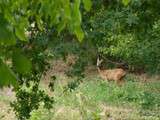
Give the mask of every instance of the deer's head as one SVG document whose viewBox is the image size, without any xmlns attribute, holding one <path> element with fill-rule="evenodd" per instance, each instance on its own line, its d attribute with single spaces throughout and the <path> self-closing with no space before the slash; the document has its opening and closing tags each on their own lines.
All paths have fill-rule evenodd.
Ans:
<svg viewBox="0 0 160 120">
<path fill-rule="evenodd" d="M 103 61 L 103 60 L 98 57 L 97 60 L 97 67 L 99 67 Z"/>
</svg>

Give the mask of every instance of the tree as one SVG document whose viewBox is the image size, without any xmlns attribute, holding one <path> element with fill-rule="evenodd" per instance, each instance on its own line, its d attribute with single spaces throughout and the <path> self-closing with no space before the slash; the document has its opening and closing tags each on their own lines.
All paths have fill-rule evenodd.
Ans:
<svg viewBox="0 0 160 120">
<path fill-rule="evenodd" d="M 37 37 L 45 35 L 50 30 L 55 28 L 59 35 L 61 31 L 65 29 L 76 36 L 80 42 L 84 38 L 84 34 L 81 25 L 81 16 L 80 9 L 81 3 L 83 3 L 85 10 L 89 11 L 91 7 L 91 0 L 72 0 L 74 1 L 66 0 L 6 0 L 0 0 L 0 61 L 0 86 L 8 85 L 12 84 L 16 93 L 17 100 L 12 103 L 11 104 L 17 116 L 20 120 L 28 119 L 30 116 L 30 112 L 35 109 L 39 107 L 40 102 L 44 102 L 45 104 L 44 106 L 49 109 L 52 105 L 53 99 L 48 96 L 45 92 L 39 89 L 39 82 L 42 75 L 47 65 L 46 59 L 43 53 L 45 49 L 44 46 L 39 45 L 35 41 Z"/>
<path fill-rule="evenodd" d="M 39 90 L 39 81 L 44 70 L 46 66 L 45 55 L 41 54 L 45 50 L 45 46 L 40 46 L 35 42 L 35 38 L 42 36 L 48 33 L 48 31 L 52 30 L 53 28 L 60 34 L 63 29 L 67 30 L 71 33 L 75 35 L 80 42 L 84 38 L 84 34 L 81 25 L 82 20 L 81 19 L 81 11 L 80 13 L 81 3 L 83 3 L 84 10 L 89 11 L 91 7 L 91 0 L 31 0 L 0 0 L 0 61 L 0 86 L 8 85 L 12 84 L 16 92 L 17 99 L 12 105 L 19 119 L 23 120 L 29 118 L 31 111 L 38 108 L 40 102 L 43 101 L 48 109 L 52 105 L 53 100 L 48 97 L 43 91 Z M 126 6 L 130 0 L 122 0 Z M 30 91 L 21 88 L 24 86 Z M 29 32 L 29 36 L 25 35 Z M 29 82 L 33 82 L 33 86 L 31 83 Z"/>
<path fill-rule="evenodd" d="M 0 58 L 0 81 L 1 85 L 9 84 L 9 81 L 12 83 L 16 83 L 16 80 L 17 79 L 18 79 L 11 69 L 6 65 L 4 63 L 6 60 L 13 59 L 13 64 L 14 64 L 17 71 L 18 72 L 24 73 L 26 72 L 30 72 L 31 68 L 31 63 L 22 53 L 21 55 L 22 49 L 19 50 L 15 49 L 16 45 L 19 43 L 26 44 L 28 43 L 28 39 L 25 33 L 25 32 L 30 31 L 31 25 L 35 24 L 37 31 L 45 31 L 46 26 L 52 28 L 50 27 L 55 27 L 59 33 L 64 29 L 68 29 L 71 33 L 75 34 L 80 41 L 82 40 L 84 36 L 83 32 L 81 28 L 81 14 L 79 8 L 81 4 L 82 1 L 84 5 L 84 8 L 88 11 L 91 7 L 91 1 L 89 0 L 75 0 L 71 2 L 70 0 L 44 0 L 46 1 L 40 0 L 35 1 L 33 0 L 10 0 L 4 1 L 6 0 L 1 0 L 0 3 Z M 12 81 L 15 81 L 15 82 L 11 82 Z"/>
</svg>

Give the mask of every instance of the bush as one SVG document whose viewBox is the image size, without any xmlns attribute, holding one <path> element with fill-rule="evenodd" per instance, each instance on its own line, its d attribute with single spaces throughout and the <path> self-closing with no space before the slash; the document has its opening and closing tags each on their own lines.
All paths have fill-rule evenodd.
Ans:
<svg viewBox="0 0 160 120">
<path fill-rule="evenodd" d="M 51 112 L 47 109 L 43 108 L 42 102 L 38 110 L 36 110 L 32 111 L 31 116 L 29 120 L 51 120 L 52 116 L 53 118 L 53 113 Z"/>
<path fill-rule="evenodd" d="M 160 3 L 159 1 L 152 0 L 150 1 L 144 0 L 143 2 L 141 1 L 133 0 L 127 7 L 116 1 L 114 5 L 110 3 L 107 7 L 103 7 L 97 12 L 92 16 L 89 18 L 88 33 L 87 39 L 91 40 L 98 50 L 101 53 L 108 58 L 114 60 L 127 63 L 130 66 L 137 70 L 143 70 L 156 73 L 160 71 L 160 60 L 159 62 L 160 57 L 159 53 L 160 49 L 159 44 L 160 46 L 160 37 L 159 33 L 160 25 L 160 16 L 156 13 L 159 13 L 158 6 Z"/>
</svg>

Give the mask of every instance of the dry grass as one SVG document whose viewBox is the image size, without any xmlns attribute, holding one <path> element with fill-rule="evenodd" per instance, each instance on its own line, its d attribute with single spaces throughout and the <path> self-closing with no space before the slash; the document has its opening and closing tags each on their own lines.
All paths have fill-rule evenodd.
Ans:
<svg viewBox="0 0 160 120">
<path fill-rule="evenodd" d="M 0 89 L 0 111 L 1 109 L 0 114 L 0 120 L 16 120 L 15 115 L 13 111 L 10 106 L 10 102 L 14 100 L 15 99 L 15 95 L 14 92 L 11 91 L 11 88 L 2 88 L 4 89 Z"/>
</svg>

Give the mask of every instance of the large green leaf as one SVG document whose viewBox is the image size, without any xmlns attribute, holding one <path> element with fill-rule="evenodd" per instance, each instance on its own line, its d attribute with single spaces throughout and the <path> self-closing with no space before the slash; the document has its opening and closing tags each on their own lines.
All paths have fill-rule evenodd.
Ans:
<svg viewBox="0 0 160 120">
<path fill-rule="evenodd" d="M 81 18 L 81 14 L 79 8 L 80 10 L 80 0 L 76 0 L 72 6 L 72 17 L 71 21 L 70 26 L 71 31 L 76 35 L 79 41 L 82 41 L 84 37 L 84 35 L 83 31 L 81 27 L 81 23 L 82 19 Z"/>
<path fill-rule="evenodd" d="M 77 27 L 75 31 L 75 33 L 77 37 L 80 42 L 82 41 L 84 37 L 84 33 L 81 27 Z"/>
<path fill-rule="evenodd" d="M 0 45 L 7 45 L 7 46 L 11 45 L 15 45 L 16 44 L 16 40 L 12 32 L 8 30 L 5 28 L 1 27 L 0 30 Z"/>
<path fill-rule="evenodd" d="M 57 28 L 58 32 L 59 35 L 60 33 L 66 26 L 66 25 L 65 21 L 62 21 L 62 22 L 58 24 Z"/>
<path fill-rule="evenodd" d="M 1 15 L 0 16 L 0 45 L 14 45 L 16 42 L 15 36 L 14 36 L 12 27 L 11 27 L 4 17 Z"/>
<path fill-rule="evenodd" d="M 64 18 L 70 20 L 71 18 L 71 13 L 70 0 L 65 0 L 67 1 L 63 2 L 64 12 Z"/>
<path fill-rule="evenodd" d="M 43 23 L 40 17 L 40 16 L 37 15 L 36 17 L 37 27 L 40 28 L 38 29 L 42 31 L 43 29 Z"/>
<path fill-rule="evenodd" d="M 89 11 L 91 8 L 92 4 L 91 0 L 83 0 L 84 7 L 86 11 Z"/>
<path fill-rule="evenodd" d="M 0 87 L 5 86 L 12 84 L 14 86 L 18 85 L 17 84 L 17 80 L 16 76 L 13 72 L 7 65 L 3 63 L 1 59 L 0 60 Z"/>
<path fill-rule="evenodd" d="M 24 30 L 23 28 L 19 26 L 20 27 L 16 27 L 15 30 L 16 35 L 19 39 L 23 41 L 27 41 L 27 39 L 25 35 Z"/>
<path fill-rule="evenodd" d="M 122 0 L 122 2 L 126 7 L 130 2 L 130 0 Z"/>
<path fill-rule="evenodd" d="M 30 60 L 25 56 L 22 54 L 21 54 L 19 50 L 16 50 L 13 54 L 12 61 L 13 59 L 13 65 L 17 72 L 23 74 L 25 74 L 31 72 L 32 65 Z"/>
<path fill-rule="evenodd" d="M 18 16 L 17 21 L 18 23 L 15 27 L 15 32 L 16 36 L 20 39 L 19 40 L 23 41 L 27 41 L 27 38 L 25 34 L 25 29 L 27 29 L 29 25 L 27 17 L 23 17 L 19 18 Z"/>
</svg>

